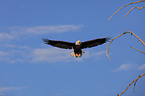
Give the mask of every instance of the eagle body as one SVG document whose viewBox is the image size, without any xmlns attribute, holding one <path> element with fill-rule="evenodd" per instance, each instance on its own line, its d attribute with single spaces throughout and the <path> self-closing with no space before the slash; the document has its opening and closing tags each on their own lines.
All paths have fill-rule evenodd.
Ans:
<svg viewBox="0 0 145 96">
<path fill-rule="evenodd" d="M 76 42 L 75 43 L 62 41 L 51 40 L 47 39 L 43 39 L 43 40 L 45 43 L 46 44 L 56 47 L 64 49 L 73 49 L 74 51 L 70 54 L 73 56 L 77 58 L 77 57 L 81 57 L 83 54 L 84 53 L 86 52 L 82 51 L 82 49 L 94 47 L 102 44 L 107 42 L 109 39 L 110 38 L 100 38 L 98 39 L 91 40 L 83 42 L 82 42 L 79 40 Z"/>
<path fill-rule="evenodd" d="M 73 48 L 75 53 L 81 54 L 80 53 L 82 52 L 81 47 L 80 45 L 75 45 Z"/>
<path fill-rule="evenodd" d="M 83 51 L 81 49 L 81 45 L 76 45 L 73 47 L 74 51 L 73 53 L 75 53 L 71 56 L 77 57 L 81 57 L 83 53 Z"/>
</svg>

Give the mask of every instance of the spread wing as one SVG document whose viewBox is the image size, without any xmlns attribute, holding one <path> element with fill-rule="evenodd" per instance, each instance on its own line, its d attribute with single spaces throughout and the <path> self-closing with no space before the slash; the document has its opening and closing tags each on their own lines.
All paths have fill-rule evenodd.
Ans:
<svg viewBox="0 0 145 96">
<path fill-rule="evenodd" d="M 45 42 L 45 44 L 52 45 L 52 46 L 61 48 L 66 49 L 72 49 L 74 45 L 74 43 L 62 41 L 58 41 L 46 39 L 43 39 L 43 42 Z"/>
<path fill-rule="evenodd" d="M 81 43 L 81 49 L 88 48 L 89 48 L 100 45 L 107 42 L 109 39 L 110 38 L 98 38 L 100 39 L 89 40 L 91 41 L 86 41 Z"/>
</svg>

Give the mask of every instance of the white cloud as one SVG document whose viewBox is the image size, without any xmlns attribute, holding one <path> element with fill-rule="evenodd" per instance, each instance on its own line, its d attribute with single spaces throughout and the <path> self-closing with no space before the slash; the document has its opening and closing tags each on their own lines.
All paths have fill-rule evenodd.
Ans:
<svg viewBox="0 0 145 96">
<path fill-rule="evenodd" d="M 2 46 L 3 48 L 0 52 L 0 61 L 5 62 L 9 62 L 7 63 L 13 64 L 17 62 L 27 62 L 31 59 L 30 56 L 31 52 L 31 48 L 27 47 L 29 46 L 25 46 L 11 45 L 7 44 Z"/>
<path fill-rule="evenodd" d="M 142 70 L 145 69 L 145 64 L 144 64 L 140 66 L 139 65 L 138 70 Z"/>
<path fill-rule="evenodd" d="M 33 36 L 41 34 L 45 34 L 60 33 L 74 31 L 78 30 L 84 25 L 59 25 L 55 26 L 51 25 L 42 25 L 40 26 L 33 26 L 29 27 L 23 26 L 15 26 L 3 28 L 0 28 L 1 29 L 0 32 L 1 32 L 0 35 L 0 41 L 12 39 L 15 39 L 19 37 L 20 38 L 24 37 Z M 2 33 L 1 31 L 2 29 Z M 26 35 L 28 36 L 25 36 Z"/>
<path fill-rule="evenodd" d="M 39 62 L 51 62 L 49 63 L 56 62 L 67 62 L 71 61 L 75 58 L 70 55 L 70 54 L 73 50 L 60 49 L 56 48 L 38 48 L 34 49 L 27 46 L 10 45 L 9 45 L 4 45 L 6 46 L 3 46 L 6 50 L 0 51 L 0 61 L 6 62 L 11 64 L 18 63 L 29 62 L 29 63 L 33 62 L 37 63 L 37 62 L 41 63 Z M 8 51 L 6 48 L 8 46 L 10 46 L 10 50 L 8 47 Z"/>
<path fill-rule="evenodd" d="M 0 51 L 0 56 L 7 56 L 9 54 L 6 52 Z"/>
<path fill-rule="evenodd" d="M 47 26 L 40 25 L 42 26 L 37 26 L 27 27 L 15 26 L 10 28 L 12 32 L 15 32 L 23 34 L 31 33 L 34 34 L 42 34 L 57 33 L 61 33 L 65 32 L 74 31 L 79 29 L 83 26 L 81 25 L 59 25 L 55 26 L 51 25 L 45 25 Z"/>
<path fill-rule="evenodd" d="M 0 96 L 4 96 L 5 93 L 9 91 L 13 91 L 20 90 L 24 87 L 0 87 Z"/>
<path fill-rule="evenodd" d="M 5 44 L 1 45 L 1 46 L 9 48 L 13 48 L 17 46 L 16 45 L 10 44 Z"/>
<path fill-rule="evenodd" d="M 33 53 L 33 60 L 31 61 L 35 62 L 39 61 L 48 62 L 52 62 L 50 63 L 55 62 L 59 62 L 64 61 L 62 62 L 66 61 L 70 61 L 72 57 L 70 54 L 72 52 L 68 50 L 63 49 L 65 50 L 61 49 L 53 48 L 38 48 L 34 50 Z"/>
<path fill-rule="evenodd" d="M 14 37 L 15 36 L 7 33 L 0 33 L 0 40 L 13 39 Z"/>
<path fill-rule="evenodd" d="M 132 67 L 131 64 L 122 64 L 121 66 L 111 71 L 115 72 L 123 70 L 127 70 L 131 68 Z"/>
<path fill-rule="evenodd" d="M 80 26 L 70 25 L 60 25 L 58 26 L 39 26 L 27 28 L 26 31 L 29 33 L 39 34 L 46 33 L 61 33 L 70 31 L 74 31 L 80 29 L 80 27 L 83 27 L 79 25 Z"/>
</svg>

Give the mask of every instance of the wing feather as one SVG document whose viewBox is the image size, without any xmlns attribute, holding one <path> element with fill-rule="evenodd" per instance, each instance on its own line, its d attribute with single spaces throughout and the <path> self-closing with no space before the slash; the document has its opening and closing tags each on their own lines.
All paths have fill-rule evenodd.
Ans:
<svg viewBox="0 0 145 96">
<path fill-rule="evenodd" d="M 81 49 L 94 47 L 102 44 L 107 42 L 109 39 L 110 38 L 98 38 L 100 39 L 89 40 L 91 41 L 86 41 L 81 43 Z"/>
<path fill-rule="evenodd" d="M 43 42 L 45 42 L 45 44 L 52 45 L 52 46 L 61 48 L 66 49 L 72 49 L 74 45 L 74 43 L 62 41 L 58 41 L 46 39 L 43 39 Z"/>
</svg>

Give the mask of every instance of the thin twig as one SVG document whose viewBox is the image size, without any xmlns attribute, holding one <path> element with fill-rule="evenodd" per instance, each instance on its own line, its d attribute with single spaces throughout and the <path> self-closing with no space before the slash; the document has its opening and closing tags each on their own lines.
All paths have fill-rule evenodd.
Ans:
<svg viewBox="0 0 145 96">
<path fill-rule="evenodd" d="M 131 48 L 135 49 L 135 50 L 140 52 L 144 54 L 145 54 L 145 52 L 142 51 L 135 48 L 131 46 Z"/>
<path fill-rule="evenodd" d="M 135 89 L 136 83 L 138 80 L 134 82 L 134 85 L 133 92 L 135 92 Z"/>
<path fill-rule="evenodd" d="M 109 17 L 108 22 L 112 17 L 112 16 L 122 9 L 123 8 L 129 5 L 141 2 L 145 2 L 145 0 L 141 0 L 139 1 L 133 2 L 125 5 L 120 8 Z"/>
<path fill-rule="evenodd" d="M 145 6 L 144 6 L 140 8 L 138 7 L 134 7 L 123 17 L 125 18 L 132 10 L 136 8 L 140 10 L 141 9 L 145 8 Z"/>
<path fill-rule="evenodd" d="M 109 60 L 111 61 L 111 60 L 108 54 L 110 52 L 107 50 L 109 43 L 107 43 L 106 50 L 106 54 Z"/>
<path fill-rule="evenodd" d="M 108 42 L 106 50 L 106 54 L 110 61 L 110 58 L 108 54 L 109 54 L 110 46 L 113 41 L 123 35 L 128 33 L 132 33 L 130 34 L 133 35 L 145 46 L 145 44 L 137 35 L 130 31 L 127 31 L 114 38 L 109 42 Z M 108 46 L 109 43 L 109 48 Z"/>
<path fill-rule="evenodd" d="M 118 94 L 118 96 L 120 96 L 127 91 L 130 86 L 135 82 L 135 83 L 139 80 L 138 79 L 145 75 L 145 73 L 141 74 L 143 75 L 139 75 L 139 77 L 132 81 L 122 93 Z M 134 86 L 134 89 L 135 87 L 136 83 Z"/>
</svg>

